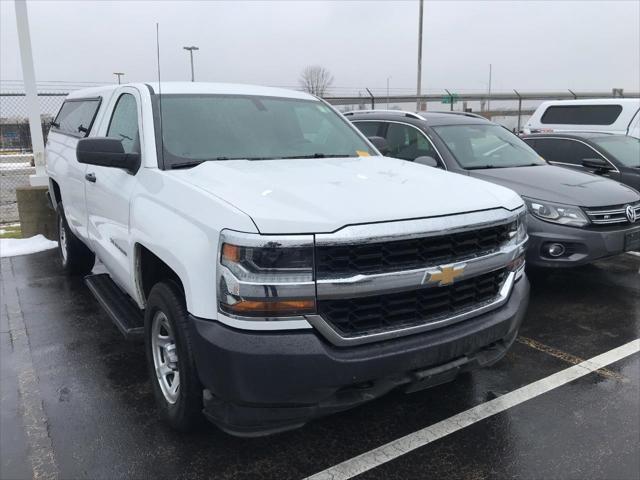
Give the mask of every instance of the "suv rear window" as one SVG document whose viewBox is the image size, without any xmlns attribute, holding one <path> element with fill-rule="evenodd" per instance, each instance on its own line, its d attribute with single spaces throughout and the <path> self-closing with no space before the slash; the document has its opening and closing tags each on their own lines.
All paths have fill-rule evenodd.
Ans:
<svg viewBox="0 0 640 480">
<path fill-rule="evenodd" d="M 91 99 L 71 99 L 64 102 L 52 125 L 54 130 L 63 133 L 80 137 L 86 137 L 89 133 L 99 107 L 101 98 L 93 98 Z"/>
<path fill-rule="evenodd" d="M 563 105 L 551 106 L 547 108 L 541 119 L 541 124 L 560 124 L 583 125 L 611 125 L 616 121 L 622 111 L 622 105 Z"/>
</svg>

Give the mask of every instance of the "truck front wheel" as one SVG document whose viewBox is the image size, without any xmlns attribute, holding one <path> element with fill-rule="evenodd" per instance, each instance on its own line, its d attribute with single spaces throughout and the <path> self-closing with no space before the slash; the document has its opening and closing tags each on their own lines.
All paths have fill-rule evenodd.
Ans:
<svg viewBox="0 0 640 480">
<path fill-rule="evenodd" d="M 180 288 L 174 281 L 158 282 L 150 291 L 145 314 L 145 345 L 147 360 L 155 398 L 162 418 L 172 427 L 181 431 L 192 430 L 200 420 L 202 409 L 202 387 L 198 378 L 188 330 L 188 315 L 183 294 Z"/>
<path fill-rule="evenodd" d="M 58 238 L 58 250 L 62 266 L 65 272 L 69 275 L 85 275 L 91 272 L 95 263 L 95 255 L 86 245 L 73 234 L 68 225 L 62 203 L 60 202 L 57 206 Z"/>
</svg>

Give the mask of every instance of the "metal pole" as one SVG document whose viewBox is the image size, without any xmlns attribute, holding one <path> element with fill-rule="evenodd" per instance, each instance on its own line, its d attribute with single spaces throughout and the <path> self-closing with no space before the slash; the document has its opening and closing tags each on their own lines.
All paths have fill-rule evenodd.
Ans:
<svg viewBox="0 0 640 480">
<path fill-rule="evenodd" d="M 117 78 L 118 84 L 121 84 L 121 76 L 124 76 L 124 73 L 122 72 L 113 72 L 113 73 Z"/>
<path fill-rule="evenodd" d="M 191 73 L 191 81 L 194 82 L 195 80 L 194 71 L 193 54 L 193 50 L 191 50 L 189 51 L 190 55 Z"/>
<path fill-rule="evenodd" d="M 453 111 L 453 96 L 449 90 L 445 89 L 449 97 L 450 103 L 450 111 Z"/>
<path fill-rule="evenodd" d="M 182 49 L 189 51 L 190 55 L 191 76 L 191 81 L 193 82 L 195 81 L 194 68 L 193 51 L 195 51 L 199 50 L 199 47 L 195 46 L 186 47 L 186 46 Z"/>
<path fill-rule="evenodd" d="M 374 96 L 368 88 L 366 88 L 367 91 L 371 99 L 371 109 L 374 110 L 375 110 L 375 98 Z"/>
<path fill-rule="evenodd" d="M 491 118 L 490 113 L 491 90 L 492 76 L 492 64 L 489 64 L 489 78 L 488 89 L 487 110 L 489 120 Z"/>
<path fill-rule="evenodd" d="M 423 9 L 424 1 L 420 0 L 419 7 L 419 18 L 418 51 L 417 74 L 417 83 L 416 106 L 416 111 L 420 111 L 420 103 L 422 75 L 422 48 L 423 26 Z"/>
<path fill-rule="evenodd" d="M 387 111 L 389 108 L 389 81 L 391 77 L 387 77 Z"/>
<path fill-rule="evenodd" d="M 518 113 L 517 128 L 517 132 L 520 132 L 521 124 L 522 103 L 522 99 L 519 93 L 514 89 L 514 91 L 518 97 Z"/>
<path fill-rule="evenodd" d="M 29 179 L 31 186 L 43 186 L 48 185 L 48 181 L 45 170 L 44 143 L 37 92 L 29 28 L 27 6 L 25 0 L 15 0 L 15 7 L 17 27 L 24 83 L 25 93 L 28 111 L 31 140 L 33 154 L 36 171 L 35 175 L 30 175 Z"/>
</svg>

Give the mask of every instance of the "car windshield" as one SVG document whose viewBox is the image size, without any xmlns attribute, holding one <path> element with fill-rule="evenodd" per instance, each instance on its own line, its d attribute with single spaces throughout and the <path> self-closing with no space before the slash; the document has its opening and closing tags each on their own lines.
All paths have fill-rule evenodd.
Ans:
<svg viewBox="0 0 640 480">
<path fill-rule="evenodd" d="M 630 167 L 640 168 L 640 139 L 623 135 L 611 135 L 611 136 L 592 138 L 592 142 L 601 147 L 604 151 L 624 165 Z"/>
<path fill-rule="evenodd" d="M 227 95 L 162 95 L 162 128 L 165 168 L 196 165 L 202 161 L 240 159 L 260 160 L 268 159 L 341 157 L 366 156 L 376 154 L 351 125 L 321 101 L 261 96 Z"/>
<path fill-rule="evenodd" d="M 461 124 L 459 125 L 433 126 L 433 128 L 439 136 L 443 140 L 462 168 L 470 170 L 477 169 L 519 167 L 523 166 L 546 165 L 545 161 L 522 140 L 502 127 L 492 124 Z"/>
</svg>

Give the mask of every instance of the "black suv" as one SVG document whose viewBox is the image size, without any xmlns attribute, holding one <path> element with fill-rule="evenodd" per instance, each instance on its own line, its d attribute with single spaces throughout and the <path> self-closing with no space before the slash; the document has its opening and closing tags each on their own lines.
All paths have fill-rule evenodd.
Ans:
<svg viewBox="0 0 640 480">
<path fill-rule="evenodd" d="M 591 132 L 558 133 L 525 135 L 520 137 L 549 163 L 595 173 L 628 185 L 640 191 L 640 139 L 625 135 Z"/>
<path fill-rule="evenodd" d="M 416 113 L 390 110 L 349 111 L 344 115 L 367 136 L 390 156 L 475 177 L 511 188 L 522 196 L 529 209 L 528 224 L 530 240 L 527 256 L 528 265 L 543 267 L 564 267 L 584 264 L 605 257 L 640 248 L 640 194 L 631 188 L 614 181 L 592 174 L 550 165 L 520 138 L 506 129 L 475 114 L 451 112 Z"/>
</svg>

